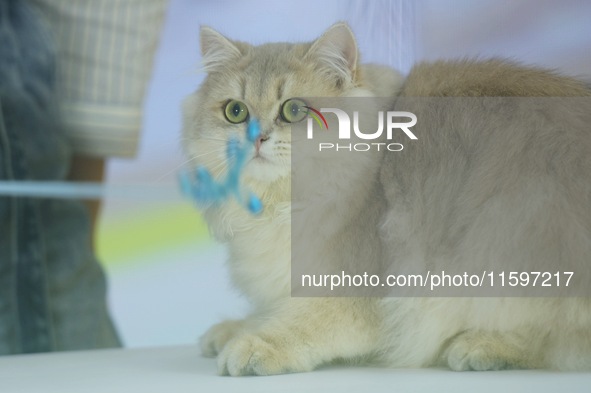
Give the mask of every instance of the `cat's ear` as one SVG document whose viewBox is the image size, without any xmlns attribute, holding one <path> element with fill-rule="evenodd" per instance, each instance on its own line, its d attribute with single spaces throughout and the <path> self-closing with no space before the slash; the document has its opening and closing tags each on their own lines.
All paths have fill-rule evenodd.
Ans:
<svg viewBox="0 0 591 393">
<path fill-rule="evenodd" d="M 314 59 L 320 66 L 325 71 L 335 78 L 338 83 L 354 81 L 357 73 L 358 51 L 356 40 L 353 33 L 347 24 L 342 21 L 333 25 L 319 38 L 313 43 L 306 55 Z"/>
<path fill-rule="evenodd" d="M 215 30 L 207 26 L 202 26 L 200 29 L 200 42 L 203 67 L 206 72 L 211 72 L 216 70 L 225 65 L 237 60 L 242 54 L 239 48 L 230 40 Z"/>
</svg>

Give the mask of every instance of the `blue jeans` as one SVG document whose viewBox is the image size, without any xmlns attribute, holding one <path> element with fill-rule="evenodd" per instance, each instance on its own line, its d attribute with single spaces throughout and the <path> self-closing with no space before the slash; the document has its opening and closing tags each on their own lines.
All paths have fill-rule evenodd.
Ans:
<svg viewBox="0 0 591 393">
<path fill-rule="evenodd" d="M 7 354 L 115 347 L 119 342 L 106 306 L 106 282 L 104 274 L 92 251 L 89 216 L 85 206 L 79 201 L 9 197 L 0 196 L 0 355 Z M 55 70 L 54 55 L 50 40 L 38 17 L 23 0 L 1 0 L 0 5 L 0 180 L 64 180 L 69 170 L 70 154 L 66 139 L 61 135 L 53 90 Z"/>
</svg>

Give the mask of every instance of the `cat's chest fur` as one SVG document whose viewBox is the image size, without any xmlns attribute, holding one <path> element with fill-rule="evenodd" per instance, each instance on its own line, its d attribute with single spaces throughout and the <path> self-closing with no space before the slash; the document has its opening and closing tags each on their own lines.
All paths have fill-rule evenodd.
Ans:
<svg viewBox="0 0 591 393">
<path fill-rule="evenodd" d="M 229 253 L 228 263 L 232 281 L 252 302 L 261 307 L 274 303 L 279 299 L 288 297 L 290 293 L 291 230 L 289 205 L 282 206 L 276 206 L 269 212 L 264 213 L 259 217 L 253 217 L 244 212 L 237 212 L 233 217 L 231 238 L 228 243 Z"/>
</svg>

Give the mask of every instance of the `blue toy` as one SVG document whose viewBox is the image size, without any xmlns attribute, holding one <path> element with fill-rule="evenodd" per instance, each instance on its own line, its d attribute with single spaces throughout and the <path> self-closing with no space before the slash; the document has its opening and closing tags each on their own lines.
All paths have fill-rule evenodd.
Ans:
<svg viewBox="0 0 591 393">
<path fill-rule="evenodd" d="M 238 202 L 254 214 L 258 214 L 262 211 L 263 207 L 261 200 L 253 193 L 240 186 L 240 177 L 247 159 L 250 156 L 256 140 L 260 134 L 260 126 L 256 118 L 249 121 L 246 130 L 246 141 L 242 142 L 239 138 L 234 137 L 228 140 L 226 151 L 228 162 L 228 170 L 224 178 L 219 181 L 214 180 L 210 172 L 204 166 L 199 166 L 194 172 L 182 171 L 179 176 L 179 181 L 183 194 L 193 199 L 201 207 L 206 207 L 212 204 L 218 204 L 226 201 L 230 196 L 234 196 Z"/>
</svg>

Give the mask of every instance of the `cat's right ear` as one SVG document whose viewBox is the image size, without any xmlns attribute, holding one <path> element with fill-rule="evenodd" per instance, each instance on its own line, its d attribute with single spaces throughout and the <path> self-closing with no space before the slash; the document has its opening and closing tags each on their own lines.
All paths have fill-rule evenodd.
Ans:
<svg viewBox="0 0 591 393">
<path fill-rule="evenodd" d="M 342 21 L 333 25 L 319 38 L 313 43 L 306 56 L 316 59 L 320 66 L 320 71 L 323 71 L 329 77 L 334 78 L 338 84 L 342 84 L 343 82 L 354 83 L 356 77 L 358 64 L 358 50 L 356 40 L 353 33 L 348 25 Z"/>
<path fill-rule="evenodd" d="M 209 73 L 235 61 L 242 56 L 240 49 L 230 40 L 215 30 L 207 26 L 202 26 L 200 29 L 200 42 L 203 67 L 205 71 Z"/>
</svg>

